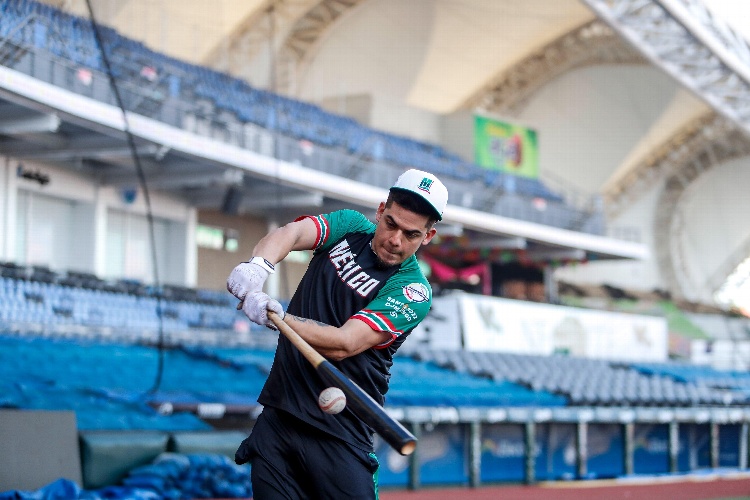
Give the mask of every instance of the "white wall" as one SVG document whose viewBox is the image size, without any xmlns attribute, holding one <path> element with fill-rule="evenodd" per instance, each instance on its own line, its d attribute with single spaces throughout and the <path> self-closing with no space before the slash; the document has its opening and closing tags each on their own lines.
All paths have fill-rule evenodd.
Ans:
<svg viewBox="0 0 750 500">
<path fill-rule="evenodd" d="M 474 112 L 463 110 L 440 117 L 440 142 L 446 149 L 455 153 L 465 160 L 474 162 L 475 157 L 474 132 Z"/>
<path fill-rule="evenodd" d="M 547 83 L 515 117 L 508 117 L 509 122 L 519 122 L 537 130 L 540 150 L 540 171 L 550 171 L 567 180 L 580 189 L 592 193 L 598 192 L 610 175 L 621 163 L 651 125 L 669 105 L 678 89 L 672 80 L 659 70 L 649 66 L 630 66 L 600 65 L 571 71 Z"/>
<path fill-rule="evenodd" d="M 745 157 L 715 166 L 693 182 L 674 207 L 673 225 L 667 229 L 675 274 L 685 297 L 689 300 L 711 303 L 716 282 L 727 270 L 728 258 L 750 240 L 750 226 L 747 215 L 750 211 L 750 199 L 747 195 L 747 187 L 750 183 L 750 158 Z M 645 261 L 592 262 L 558 269 L 555 273 L 556 279 L 571 282 L 595 284 L 607 283 L 616 286 L 646 291 L 665 287 L 662 271 L 656 261 L 655 230 L 654 226 L 658 200 L 664 183 L 660 181 L 641 194 L 615 219 L 608 222 L 610 227 L 626 227 L 638 229 L 642 242 L 651 249 L 652 257 Z"/>
<path fill-rule="evenodd" d="M 713 289 L 710 285 L 717 271 L 721 271 L 727 261 L 728 257 L 750 239 L 750 198 L 747 193 L 750 182 L 750 156 L 716 166 L 694 181 L 681 198 L 676 210 L 676 219 L 671 229 L 675 239 L 673 247 L 684 263 L 684 270 L 680 273 L 683 289 L 687 292 L 697 292 L 695 297 L 686 296 L 694 299 L 711 300 Z"/>
<path fill-rule="evenodd" d="M 346 22 L 338 22 L 333 25 L 313 57 L 308 70 L 301 78 L 299 99 L 316 102 L 342 95 L 368 94 L 373 96 L 370 127 L 431 142 L 439 142 L 439 121 L 434 114 L 404 104 L 416 78 L 429 45 L 434 8 L 432 0 L 369 0 L 346 14 Z"/>
<path fill-rule="evenodd" d="M 120 189 L 99 186 L 95 180 L 75 171 L 47 164 L 25 161 L 21 162 L 26 170 L 37 171 L 49 176 L 50 182 L 45 185 L 15 176 L 19 161 L 12 158 L 1 158 L 0 168 L 0 260 L 18 261 L 16 237 L 19 233 L 16 225 L 18 192 L 23 191 L 40 200 L 67 200 L 71 202 L 68 225 L 66 232 L 68 243 L 57 241 L 61 246 L 55 250 L 61 256 L 68 256 L 57 262 L 33 262 L 37 264 L 46 264 L 59 271 L 71 270 L 89 272 L 105 277 L 107 268 L 107 215 L 112 209 L 144 218 L 146 214 L 146 205 L 143 195 L 139 192 L 134 202 L 128 202 Z M 186 203 L 157 192 L 150 192 L 150 196 L 153 216 L 167 226 L 159 257 L 161 282 L 166 283 L 193 286 L 196 280 L 196 253 L 194 237 L 197 211 Z M 31 219 L 28 224 L 32 231 L 36 223 Z M 41 212 L 37 217 L 46 216 Z"/>
<path fill-rule="evenodd" d="M 692 340 L 690 346 L 690 361 L 696 364 L 708 365 L 721 370 L 728 370 L 747 371 L 750 367 L 750 342 L 746 340 L 718 340 L 714 341 L 700 340 Z"/>
<path fill-rule="evenodd" d="M 651 250 L 651 258 L 642 261 L 630 260 L 608 261 L 595 261 L 562 267 L 555 270 L 554 279 L 573 283 L 600 284 L 607 284 L 623 288 L 646 291 L 664 288 L 664 280 L 657 261 L 654 249 L 654 218 L 658 199 L 663 183 L 657 183 L 630 205 L 615 219 L 609 221 L 608 225 L 613 229 L 622 227 L 636 230 L 640 237 L 640 241 Z"/>
<path fill-rule="evenodd" d="M 0 261 L 8 260 L 11 253 L 12 243 L 10 234 L 15 231 L 15 189 L 14 185 L 15 181 L 15 174 L 11 177 L 10 170 L 10 158 L 0 156 L 0 257 Z"/>
</svg>

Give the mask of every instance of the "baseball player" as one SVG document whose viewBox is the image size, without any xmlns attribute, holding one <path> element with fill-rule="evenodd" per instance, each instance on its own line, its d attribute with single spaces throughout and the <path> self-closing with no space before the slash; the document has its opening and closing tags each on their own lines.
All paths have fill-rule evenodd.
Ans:
<svg viewBox="0 0 750 500">
<path fill-rule="evenodd" d="M 404 172 L 389 191 L 388 199 L 378 205 L 374 224 L 358 211 L 342 210 L 316 216 L 304 216 L 265 235 L 254 248 L 251 260 L 240 264 L 229 275 L 226 288 L 242 302 L 242 311 L 255 323 L 275 328 L 267 316 L 268 310 L 279 314 L 296 332 L 381 405 L 388 388 L 394 353 L 430 310 L 431 287 L 419 268 L 415 255 L 420 246 L 428 244 L 436 234 L 435 223 L 441 219 L 449 197 L 446 187 L 432 174 L 414 169 Z M 378 464 L 373 445 L 373 431 L 347 408 L 337 415 L 326 414 L 317 406 L 318 395 L 326 386 L 317 372 L 284 336 L 280 335 L 272 369 L 258 400 L 264 407 L 249 437 L 238 448 L 235 459 L 238 464 L 250 462 L 254 499 L 373 499 L 378 497 L 377 473 Z M 261 290 L 265 281 L 291 250 L 315 250 L 309 266 L 286 310 Z"/>
</svg>

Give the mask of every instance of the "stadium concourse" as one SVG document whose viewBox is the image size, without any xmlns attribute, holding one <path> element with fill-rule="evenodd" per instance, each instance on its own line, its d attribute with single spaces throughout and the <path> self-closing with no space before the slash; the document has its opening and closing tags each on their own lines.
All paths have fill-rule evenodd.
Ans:
<svg viewBox="0 0 750 500">
<path fill-rule="evenodd" d="M 749 145 L 740 105 L 746 86 L 721 84 L 748 81 L 750 48 L 697 2 L 633 0 L 613 3 L 599 0 L 472 0 L 404 2 L 400 0 L 92 1 L 96 24 L 84 1 L 0 0 L 0 442 L 0 498 L 35 498 L 45 493 L 84 498 L 249 498 L 249 468 L 232 463 L 233 454 L 261 409 L 256 401 L 273 361 L 277 334 L 248 322 L 224 288 L 227 275 L 267 231 L 299 216 L 349 208 L 372 212 L 399 173 L 414 167 L 433 172 L 449 187 L 449 203 L 436 240 L 417 255 L 434 291 L 433 309 L 396 355 L 385 409 L 419 437 L 415 453 L 404 457 L 376 438 L 382 498 L 687 498 L 736 498 L 750 495 L 750 325 L 727 284 L 744 282 L 741 263 L 750 252 Z M 267 282 L 267 291 L 286 305 L 311 256 L 295 251 Z"/>
</svg>

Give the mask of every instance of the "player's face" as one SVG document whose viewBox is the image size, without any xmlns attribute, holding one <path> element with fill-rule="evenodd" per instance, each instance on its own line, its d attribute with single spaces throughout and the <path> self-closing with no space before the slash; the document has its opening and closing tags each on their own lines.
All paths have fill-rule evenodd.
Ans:
<svg viewBox="0 0 750 500">
<path fill-rule="evenodd" d="M 381 264 L 388 266 L 399 265 L 416 252 L 420 246 L 429 243 L 436 233 L 435 228 L 427 228 L 428 217 L 404 209 L 394 202 L 388 209 L 383 201 L 376 212 L 376 220 L 377 224 L 375 233 L 372 243 L 372 248 Z"/>
</svg>

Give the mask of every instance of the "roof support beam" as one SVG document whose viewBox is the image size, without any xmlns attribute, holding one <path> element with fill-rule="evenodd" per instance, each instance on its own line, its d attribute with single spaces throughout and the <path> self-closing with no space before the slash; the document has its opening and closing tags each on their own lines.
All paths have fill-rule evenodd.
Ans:
<svg viewBox="0 0 750 500">
<path fill-rule="evenodd" d="M 628 41 L 649 60 L 710 105 L 718 113 L 737 125 L 745 134 L 750 135 L 750 48 L 745 40 L 720 20 L 714 17 L 699 0 L 582 0 L 604 21 Z"/>
</svg>

